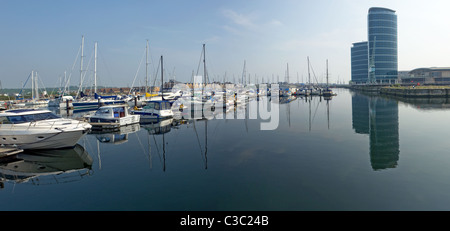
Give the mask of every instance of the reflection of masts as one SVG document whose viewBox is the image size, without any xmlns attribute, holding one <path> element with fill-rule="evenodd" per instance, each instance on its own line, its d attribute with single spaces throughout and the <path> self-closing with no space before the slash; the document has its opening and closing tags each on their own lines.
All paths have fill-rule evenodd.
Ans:
<svg viewBox="0 0 450 231">
<path fill-rule="evenodd" d="M 100 150 L 99 141 L 97 138 L 97 151 L 99 162 L 99 168 L 101 171 L 101 163 Z"/>
<path fill-rule="evenodd" d="M 290 116 L 290 103 L 292 102 L 288 102 L 287 107 L 287 116 L 289 127 L 291 127 Z"/>
<path fill-rule="evenodd" d="M 309 105 L 309 131 L 311 131 L 312 123 L 314 119 L 317 112 L 318 107 L 320 103 L 317 103 L 313 117 L 311 117 L 311 106 L 312 96 L 310 96 Z"/>
<path fill-rule="evenodd" d="M 309 101 L 309 131 L 311 131 L 311 105 L 312 95 Z"/>
<path fill-rule="evenodd" d="M 205 167 L 206 170 L 207 168 L 207 135 L 207 119 L 205 119 L 205 152 L 203 155 L 203 151 L 198 134 L 196 127 L 196 123 L 194 119 L 193 123 L 194 127 L 194 131 L 195 131 L 199 147 L 201 156 L 204 161 Z"/>
<path fill-rule="evenodd" d="M 207 161 L 208 163 L 207 159 L 208 143 L 207 144 L 208 131 L 207 127 L 208 121 L 206 118 L 205 123 L 205 169 L 207 169 Z"/>
<path fill-rule="evenodd" d="M 327 119 L 328 131 L 330 129 L 329 114 L 329 99 L 326 99 L 327 111 Z"/>
<path fill-rule="evenodd" d="M 165 136 L 163 132 L 162 136 L 163 134 L 163 169 L 164 173 L 166 169 L 166 162 L 165 147 Z"/>
<path fill-rule="evenodd" d="M 158 155 L 160 159 L 161 162 L 161 157 L 160 153 L 155 137 L 154 133 L 153 136 L 152 134 L 153 138 L 158 154 Z M 163 164 L 162 162 L 163 167 L 163 171 L 165 171 L 165 157 L 163 157 Z M 165 155 L 165 153 L 162 154 Z M 164 149 L 164 146 L 163 147 Z"/>
</svg>

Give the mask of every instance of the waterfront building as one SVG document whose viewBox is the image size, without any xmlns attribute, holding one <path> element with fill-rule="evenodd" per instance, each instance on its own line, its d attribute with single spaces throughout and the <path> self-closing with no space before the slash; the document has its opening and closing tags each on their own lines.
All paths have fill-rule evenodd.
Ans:
<svg viewBox="0 0 450 231">
<path fill-rule="evenodd" d="M 368 41 L 364 45 L 364 42 L 360 43 L 353 43 L 351 60 L 352 64 L 352 83 L 364 83 L 360 81 L 363 75 L 362 74 L 363 70 L 366 66 L 360 65 L 360 62 L 362 62 L 363 58 L 353 56 L 353 51 L 356 50 L 363 49 L 365 45 L 367 49 L 367 62 L 367 80 L 365 83 L 392 84 L 398 82 L 398 71 L 397 18 L 395 11 L 390 9 L 379 7 L 371 7 L 368 12 Z M 354 64 L 357 65 L 355 73 L 353 72 Z"/>
<path fill-rule="evenodd" d="M 450 67 L 430 67 L 428 68 L 417 68 L 410 71 L 409 71 L 407 75 L 401 77 L 402 83 L 405 84 L 432 84 L 436 85 L 441 84 L 450 84 Z"/>
<path fill-rule="evenodd" d="M 368 18 L 368 26 L 369 70 L 369 82 L 376 83 L 395 83 L 398 75 L 397 28 L 397 16 L 394 10 L 378 7 L 373 7 L 369 9 Z"/>
<path fill-rule="evenodd" d="M 351 49 L 351 80 L 353 84 L 364 84 L 368 82 L 368 43 L 369 42 L 365 41 L 364 42 L 360 42 L 354 43 Z"/>
</svg>

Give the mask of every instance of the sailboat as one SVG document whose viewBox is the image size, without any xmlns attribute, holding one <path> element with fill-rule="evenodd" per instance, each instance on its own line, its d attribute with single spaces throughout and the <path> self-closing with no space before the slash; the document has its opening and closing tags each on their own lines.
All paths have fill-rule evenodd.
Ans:
<svg viewBox="0 0 450 231">
<path fill-rule="evenodd" d="M 18 103 L 15 103 L 14 106 L 17 107 L 25 107 L 29 108 L 40 107 L 47 107 L 48 105 L 48 99 L 40 99 L 40 97 L 38 85 L 38 79 L 37 72 L 35 71 L 31 71 L 31 73 L 28 77 L 19 94 L 16 98 L 16 100 L 20 100 L 22 102 Z M 31 78 L 31 99 L 24 99 L 23 95 L 22 93 L 26 85 Z"/>
<path fill-rule="evenodd" d="M 333 92 L 329 87 L 328 74 L 328 59 L 326 62 L 326 75 L 327 83 L 326 88 L 323 92 L 322 95 L 325 97 L 329 97 L 337 95 L 334 93 Z"/>
<path fill-rule="evenodd" d="M 289 67 L 287 63 L 286 77 L 287 83 L 288 84 L 280 86 L 280 97 L 287 97 L 291 96 L 292 93 L 289 86 Z"/>
<path fill-rule="evenodd" d="M 89 110 L 93 110 L 97 109 L 101 106 L 105 105 L 120 104 L 126 104 L 125 100 L 120 96 L 102 96 L 97 93 L 97 42 L 95 42 L 94 47 L 94 98 L 85 96 L 82 90 L 83 68 L 83 58 L 84 36 L 82 37 L 81 50 L 80 73 L 80 83 L 79 90 L 80 98 L 72 101 L 73 109 L 78 111 Z"/>
<path fill-rule="evenodd" d="M 162 55 L 160 60 L 161 64 L 161 99 L 156 98 L 146 102 L 146 105 L 142 108 L 136 108 L 131 110 L 131 114 L 138 115 L 140 116 L 140 121 L 143 123 L 149 122 L 153 122 L 156 120 L 169 118 L 173 117 L 174 113 L 173 112 L 169 101 L 165 100 L 163 92 L 163 87 L 164 83 L 163 78 L 163 57 Z"/>
</svg>

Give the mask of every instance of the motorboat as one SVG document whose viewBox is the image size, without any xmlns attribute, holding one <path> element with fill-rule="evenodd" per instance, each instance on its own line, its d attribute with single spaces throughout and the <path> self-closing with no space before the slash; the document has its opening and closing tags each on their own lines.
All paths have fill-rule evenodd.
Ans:
<svg viewBox="0 0 450 231">
<path fill-rule="evenodd" d="M 132 110 L 131 111 L 132 114 L 140 116 L 140 120 L 141 122 L 145 122 L 148 120 L 162 119 L 169 118 L 173 117 L 173 112 L 171 108 L 172 108 L 169 101 L 165 100 L 156 100 L 154 101 L 148 101 L 144 107 Z"/>
<path fill-rule="evenodd" d="M 87 115 L 86 118 L 91 125 L 92 125 L 92 129 L 114 129 L 123 126 L 138 123 L 140 122 L 140 116 L 138 115 L 130 114 L 128 109 L 128 105 L 123 104 L 121 105 L 109 105 L 100 107 L 93 115 Z"/>
<path fill-rule="evenodd" d="M 83 137 L 90 130 L 92 126 L 88 123 L 82 121 L 60 117 L 46 109 L 15 109 L 0 112 L 0 146 L 11 146 L 26 150 L 29 149 L 57 149 L 61 148 L 74 147 L 82 136 Z"/>
</svg>

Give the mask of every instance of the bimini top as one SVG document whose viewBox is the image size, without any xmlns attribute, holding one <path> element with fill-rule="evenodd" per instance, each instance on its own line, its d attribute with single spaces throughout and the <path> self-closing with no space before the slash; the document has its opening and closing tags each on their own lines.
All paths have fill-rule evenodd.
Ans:
<svg viewBox="0 0 450 231">
<path fill-rule="evenodd" d="M 372 7 L 369 9 L 369 13 L 385 12 L 387 11 L 393 13 L 397 12 L 396 11 L 391 9 L 380 7 Z"/>
</svg>

